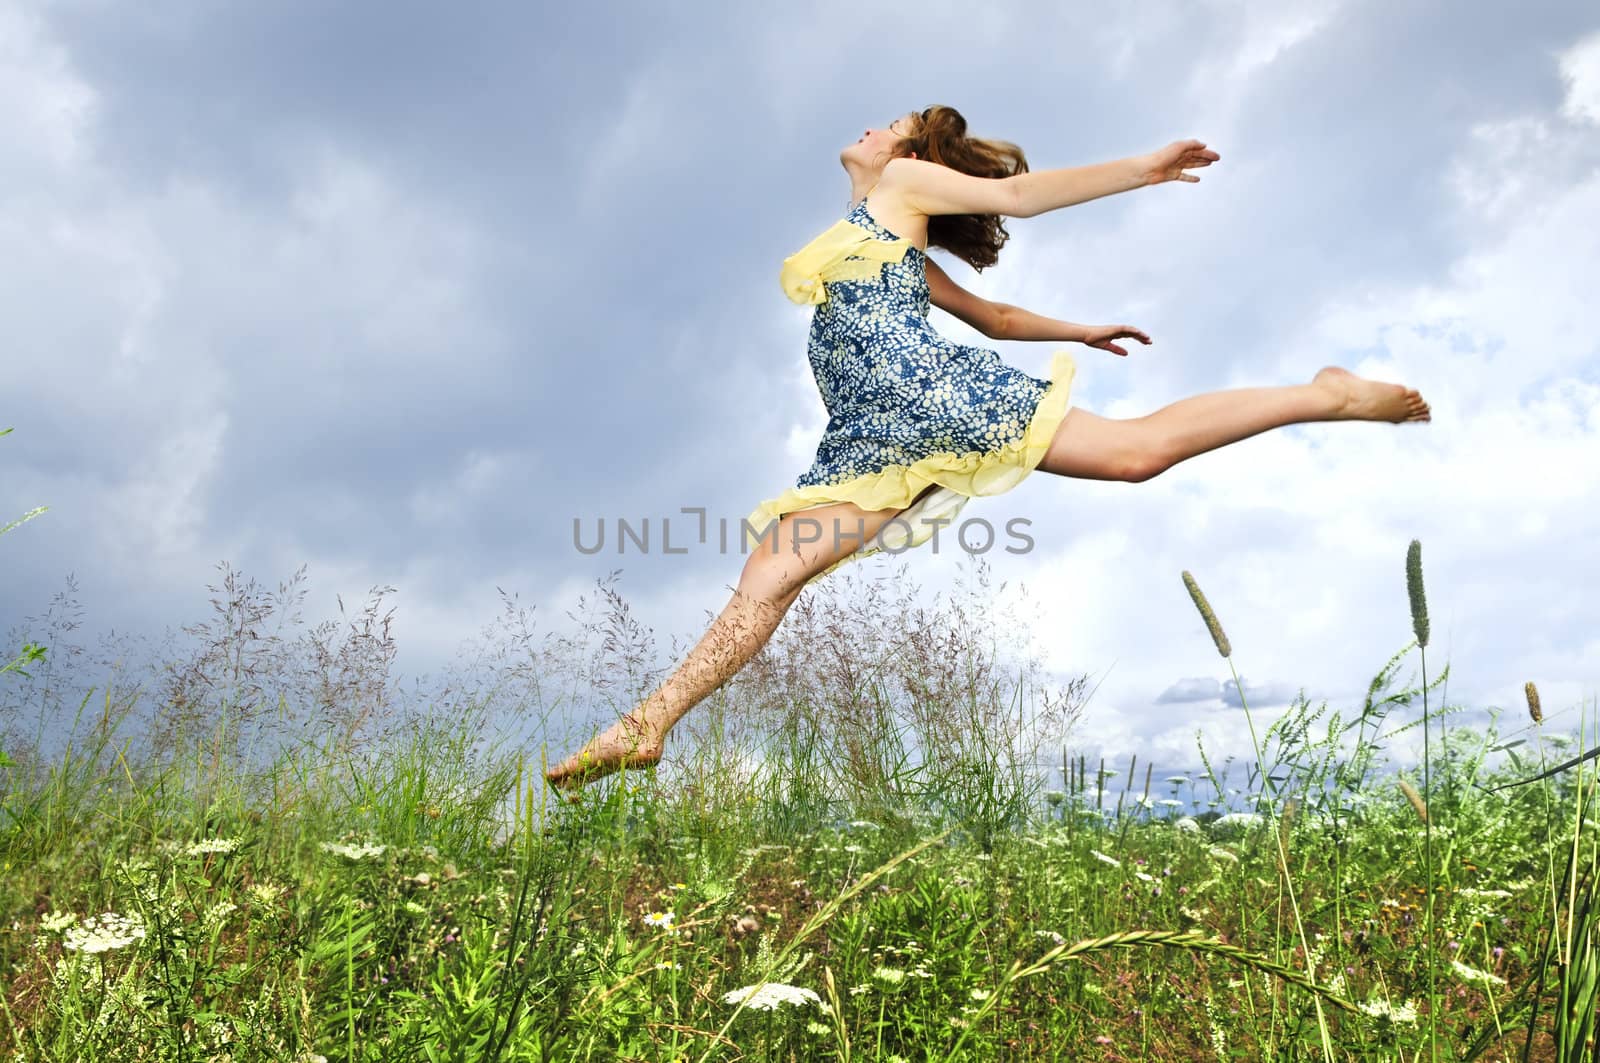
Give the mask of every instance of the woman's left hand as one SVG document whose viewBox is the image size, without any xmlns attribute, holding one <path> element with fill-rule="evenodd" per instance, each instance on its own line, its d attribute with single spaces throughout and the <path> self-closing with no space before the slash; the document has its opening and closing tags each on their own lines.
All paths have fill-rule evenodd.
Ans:
<svg viewBox="0 0 1600 1063">
<path fill-rule="evenodd" d="M 1088 346 L 1106 350 L 1121 356 L 1126 356 L 1128 352 L 1122 347 L 1112 341 L 1119 339 L 1134 338 L 1148 346 L 1151 342 L 1150 338 L 1140 330 L 1124 325 L 1092 326 L 1081 341 Z"/>
</svg>

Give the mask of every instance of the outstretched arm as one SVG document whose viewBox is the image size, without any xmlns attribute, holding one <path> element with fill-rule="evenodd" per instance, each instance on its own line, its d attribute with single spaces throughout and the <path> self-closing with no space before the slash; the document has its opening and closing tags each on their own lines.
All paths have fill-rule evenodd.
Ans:
<svg viewBox="0 0 1600 1063">
<path fill-rule="evenodd" d="M 1100 164 L 1023 173 L 1006 179 L 1015 186 L 1015 209 L 1010 213 L 1016 217 L 1030 217 L 1105 196 L 1171 180 L 1198 182 L 1200 177 L 1185 173 L 1186 169 L 1207 166 L 1221 157 L 1197 139 L 1176 142 L 1151 153 Z"/>
<path fill-rule="evenodd" d="M 1147 346 L 1152 342 L 1143 331 L 1126 325 L 1085 325 L 1043 316 L 1009 304 L 995 303 L 994 307 L 998 315 L 998 330 L 992 338 L 1008 340 L 1037 340 L 1077 342 L 1123 356 L 1127 354 L 1126 349 L 1114 342 L 1118 339 L 1135 339 Z"/>
</svg>

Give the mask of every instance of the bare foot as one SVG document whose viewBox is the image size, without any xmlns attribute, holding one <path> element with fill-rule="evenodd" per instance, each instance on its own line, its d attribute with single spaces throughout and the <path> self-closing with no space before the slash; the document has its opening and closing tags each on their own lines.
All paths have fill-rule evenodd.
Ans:
<svg viewBox="0 0 1600 1063">
<path fill-rule="evenodd" d="M 1355 375 L 1340 367 L 1330 366 L 1322 369 L 1314 377 L 1313 384 L 1337 395 L 1338 403 L 1333 419 L 1346 419 L 1395 422 L 1425 422 L 1431 420 L 1430 408 L 1417 391 L 1402 385 L 1369 380 Z"/>
<path fill-rule="evenodd" d="M 654 765 L 660 760 L 664 737 L 647 725 L 639 722 L 630 715 L 623 717 L 608 730 L 594 738 L 578 752 L 546 772 L 547 781 L 555 788 L 573 790 L 623 768 L 636 769 Z"/>
</svg>

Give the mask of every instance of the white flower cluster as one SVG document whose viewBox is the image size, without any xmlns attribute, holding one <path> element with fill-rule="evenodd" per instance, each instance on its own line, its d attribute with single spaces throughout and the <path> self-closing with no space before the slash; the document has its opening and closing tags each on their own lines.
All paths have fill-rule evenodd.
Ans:
<svg viewBox="0 0 1600 1063">
<path fill-rule="evenodd" d="M 125 947 L 144 937 L 146 933 L 142 916 L 137 912 L 123 915 L 113 912 L 105 912 L 98 916 L 90 917 L 81 924 L 67 928 L 63 938 L 63 947 L 69 950 L 90 953 L 100 953 Z"/>
<path fill-rule="evenodd" d="M 1097 859 L 1114 867 L 1120 867 L 1121 864 L 1119 860 L 1097 850 L 1092 849 L 1091 854 Z"/>
<path fill-rule="evenodd" d="M 196 842 L 190 845 L 184 850 L 187 855 L 194 856 L 209 854 L 232 854 L 237 848 L 240 842 L 236 839 L 215 838 Z"/>
<path fill-rule="evenodd" d="M 238 906 L 231 901 L 223 900 L 209 907 L 202 919 L 202 925 L 210 929 L 220 927 L 232 913 L 238 910 Z"/>
<path fill-rule="evenodd" d="M 1409 1001 L 1393 1007 L 1386 999 L 1376 999 L 1357 1005 L 1366 1014 L 1396 1023 L 1415 1023 L 1418 1017 L 1415 1006 Z"/>
<path fill-rule="evenodd" d="M 249 888 L 250 895 L 257 903 L 265 905 L 270 904 L 278 898 L 284 891 L 284 887 L 268 882 L 255 882 Z"/>
<path fill-rule="evenodd" d="M 323 842 L 320 847 L 325 851 L 342 855 L 352 860 L 358 860 L 382 855 L 386 850 L 387 846 L 382 844 L 353 845 L 328 842 Z"/>
<path fill-rule="evenodd" d="M 76 922 L 77 918 L 74 913 L 66 912 L 62 913 L 52 912 L 41 919 L 40 929 L 45 932 L 54 933 L 62 931 Z"/>
<path fill-rule="evenodd" d="M 1459 977 L 1468 982 L 1488 985 L 1493 984 L 1506 984 L 1506 980 L 1490 972 L 1485 972 L 1469 966 L 1456 960 L 1451 960 L 1451 966 Z"/>
<path fill-rule="evenodd" d="M 800 1005 L 810 1003 L 822 1006 L 817 993 L 809 989 L 778 983 L 764 983 L 740 988 L 724 994 L 723 1001 L 729 1004 L 743 1004 L 749 1008 L 772 1011 L 782 1004 Z"/>
</svg>

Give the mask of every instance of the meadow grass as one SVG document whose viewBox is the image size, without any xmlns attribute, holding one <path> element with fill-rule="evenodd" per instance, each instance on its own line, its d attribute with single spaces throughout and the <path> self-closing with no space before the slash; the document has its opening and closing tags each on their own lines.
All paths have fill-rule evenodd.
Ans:
<svg viewBox="0 0 1600 1063">
<path fill-rule="evenodd" d="M 1052 744 L 1082 713 L 1087 682 L 1041 689 L 1036 668 L 1009 655 L 987 585 L 924 608 L 909 581 L 838 580 L 802 600 L 762 654 L 686 718 L 659 768 L 617 776 L 568 805 L 545 789 L 541 768 L 567 745 L 534 742 L 582 691 L 603 691 L 623 708 L 652 688 L 649 638 L 605 584 L 572 633 L 534 645 L 527 612 L 508 600 L 501 644 L 472 658 L 478 668 L 414 707 L 385 681 L 393 644 L 376 611 L 298 642 L 262 643 L 272 614 L 260 589 L 227 577 L 190 654 L 162 665 L 154 691 L 107 684 L 76 700 L 58 621 L 0 675 L 0 882 L 0 1051 L 17 1060 L 286 1060 L 1561 1059 L 1592 1059 L 1597 947 L 1594 775 L 1588 766 L 1489 793 L 1544 766 L 1551 716 L 1510 731 L 1457 725 L 1431 739 L 1423 791 L 1406 794 L 1385 771 L 1385 744 L 1448 709 L 1428 698 L 1444 681 L 1397 682 L 1425 636 L 1400 650 L 1373 676 L 1363 703 L 1336 709 L 1299 700 L 1258 733 L 1241 790 L 1196 746 L 1204 771 L 1135 783 L 1137 756 L 1124 772 Z M 1232 651 L 1208 602 L 1201 611 L 1231 669 Z M 1059 787 L 1036 770 L 1042 756 L 1060 760 Z"/>
</svg>

